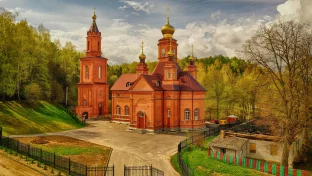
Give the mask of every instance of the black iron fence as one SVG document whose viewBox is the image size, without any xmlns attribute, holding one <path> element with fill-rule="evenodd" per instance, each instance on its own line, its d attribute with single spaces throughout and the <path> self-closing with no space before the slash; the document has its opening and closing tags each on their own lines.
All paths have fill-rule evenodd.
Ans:
<svg viewBox="0 0 312 176">
<path fill-rule="evenodd" d="M 221 128 L 220 126 L 218 127 L 212 128 L 208 128 L 208 129 L 199 133 L 195 134 L 188 138 L 178 144 L 178 152 L 177 154 L 179 166 L 181 169 L 183 176 L 193 176 L 194 174 L 193 170 L 190 168 L 189 168 L 187 164 L 183 161 L 181 152 L 184 149 L 198 141 L 202 139 L 204 140 L 207 138 L 208 138 L 213 135 L 219 134 Z"/>
<path fill-rule="evenodd" d="M 164 176 L 164 172 L 160 170 L 155 168 L 151 166 L 124 166 L 124 176 Z"/>
<path fill-rule="evenodd" d="M 70 175 L 75 176 L 114 176 L 114 166 L 109 167 L 107 166 L 87 166 L 87 165 L 71 161 L 70 158 L 66 158 L 61 156 L 59 156 L 54 153 L 43 150 L 41 148 L 37 148 L 32 146 L 28 144 L 22 143 L 15 139 L 3 136 L 2 135 L 2 127 L 0 127 L 0 145 L 7 148 L 12 150 L 27 157 L 34 159 L 48 166 L 52 167 Z"/>
</svg>

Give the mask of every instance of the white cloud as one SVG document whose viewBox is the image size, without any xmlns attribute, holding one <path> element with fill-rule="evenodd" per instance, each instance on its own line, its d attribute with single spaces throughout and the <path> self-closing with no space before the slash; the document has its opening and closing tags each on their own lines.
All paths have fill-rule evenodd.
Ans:
<svg viewBox="0 0 312 176">
<path fill-rule="evenodd" d="M 214 20 L 216 20 L 220 18 L 221 12 L 220 10 L 216 12 L 211 14 L 211 18 Z"/>
<path fill-rule="evenodd" d="M 140 11 L 146 12 L 148 14 L 152 12 L 153 10 L 154 5 L 149 3 L 150 2 L 145 2 L 144 4 L 138 3 L 140 2 L 130 1 L 125 0 L 123 1 L 122 1 L 125 5 L 118 8 L 121 9 L 131 8 L 137 12 L 134 13 L 138 13 Z"/>
<path fill-rule="evenodd" d="M 191 45 L 194 44 L 194 55 L 199 58 L 222 54 L 231 57 L 237 55 L 236 50 L 240 50 L 243 42 L 250 38 L 259 28 L 262 25 L 274 22 L 279 19 L 296 19 L 302 21 L 311 21 L 312 11 L 312 0 L 289 0 L 277 7 L 278 12 L 280 13 L 278 17 L 264 16 L 261 18 L 251 17 L 241 18 L 231 22 L 226 19 L 220 20 L 222 13 L 218 11 L 210 15 L 211 18 L 218 18 L 215 25 L 211 23 L 198 21 L 189 23 L 184 26 L 177 27 L 174 36 L 178 41 L 178 58 L 183 58 L 191 53 Z M 141 40 L 146 44 L 144 50 L 148 60 L 157 61 L 157 44 L 162 35 L 160 30 L 161 26 L 154 27 L 144 24 L 130 24 L 124 19 L 110 19 L 99 11 L 97 11 L 97 25 L 102 34 L 102 56 L 109 58 L 109 64 L 137 61 L 140 50 Z M 91 17 L 93 12 L 93 8 L 88 9 L 78 6 L 65 7 L 64 13 L 51 13 L 21 8 L 9 9 L 13 11 L 17 10 L 21 12 L 21 18 L 26 18 L 31 24 L 36 26 L 42 23 L 50 30 L 52 40 L 59 38 L 64 47 L 66 41 L 71 41 L 80 51 L 84 51 L 86 46 L 85 38 L 92 21 Z M 132 1 L 121 1 L 126 4 L 119 9 L 132 8 L 134 13 L 142 12 L 151 13 L 153 8 L 149 3 L 148 6 Z M 174 20 L 171 25 L 175 26 Z"/>
<path fill-rule="evenodd" d="M 312 1 L 310 0 L 287 0 L 285 3 L 281 4 L 277 7 L 277 9 L 280 15 L 279 18 L 279 20 L 287 21 L 290 20 L 294 20 L 302 22 L 312 22 L 312 17 L 311 19 L 312 14 L 312 10 L 311 12 L 312 6 Z"/>
</svg>

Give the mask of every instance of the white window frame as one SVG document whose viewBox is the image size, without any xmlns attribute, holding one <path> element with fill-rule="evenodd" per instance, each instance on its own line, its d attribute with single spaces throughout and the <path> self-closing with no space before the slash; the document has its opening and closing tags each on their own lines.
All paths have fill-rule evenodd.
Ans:
<svg viewBox="0 0 312 176">
<path fill-rule="evenodd" d="M 164 57 L 165 57 L 165 48 L 162 48 L 161 52 L 161 56 Z"/>
<path fill-rule="evenodd" d="M 125 108 L 125 115 L 129 115 L 129 106 L 126 105 Z"/>
<path fill-rule="evenodd" d="M 89 67 L 87 66 L 85 66 L 85 79 L 89 79 Z"/>
<path fill-rule="evenodd" d="M 197 109 L 199 108 L 195 109 L 194 114 L 194 120 L 198 120 L 199 118 L 199 109 Z"/>
<path fill-rule="evenodd" d="M 121 111 L 120 113 L 120 107 L 121 106 L 117 105 L 116 110 L 116 114 L 119 115 L 120 115 Z"/>
<path fill-rule="evenodd" d="M 190 110 L 189 109 L 185 109 L 184 114 L 185 121 L 186 120 L 190 120 Z"/>
<path fill-rule="evenodd" d="M 169 109 L 167 109 L 167 117 L 171 117 L 171 110 Z"/>
<path fill-rule="evenodd" d="M 101 79 L 102 77 L 102 67 L 100 65 L 98 68 L 98 78 Z"/>
</svg>

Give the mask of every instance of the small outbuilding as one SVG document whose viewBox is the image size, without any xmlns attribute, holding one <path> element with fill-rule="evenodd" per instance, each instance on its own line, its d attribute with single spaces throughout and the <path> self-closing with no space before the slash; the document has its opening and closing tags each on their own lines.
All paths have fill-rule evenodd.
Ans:
<svg viewBox="0 0 312 176">
<path fill-rule="evenodd" d="M 228 131 L 221 130 L 220 135 L 212 140 L 209 144 L 210 149 L 216 152 L 231 154 L 234 156 L 244 157 L 254 159 L 262 160 L 270 162 L 279 163 L 282 161 L 282 157 L 283 145 L 281 142 L 281 136 L 274 135 L 268 124 L 270 120 L 264 119 L 265 123 L 261 120 L 258 119 L 251 122 L 239 125 Z M 289 163 L 291 166 L 295 160 L 296 162 L 299 158 L 303 142 L 303 135 L 299 135 L 291 146 L 289 157 Z"/>
</svg>

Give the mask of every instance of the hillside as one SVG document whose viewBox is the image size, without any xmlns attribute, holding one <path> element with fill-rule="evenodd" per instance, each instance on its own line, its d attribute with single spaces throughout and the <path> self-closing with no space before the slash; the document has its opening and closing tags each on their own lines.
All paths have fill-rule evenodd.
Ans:
<svg viewBox="0 0 312 176">
<path fill-rule="evenodd" d="M 11 102 L 0 102 L 0 124 L 3 128 L 3 135 L 32 134 L 43 133 L 60 131 L 74 129 L 84 126 L 76 123 L 68 114 L 52 104 L 44 101 L 39 101 L 34 104 L 25 103 L 25 102 L 21 104 L 12 100 Z"/>
</svg>

